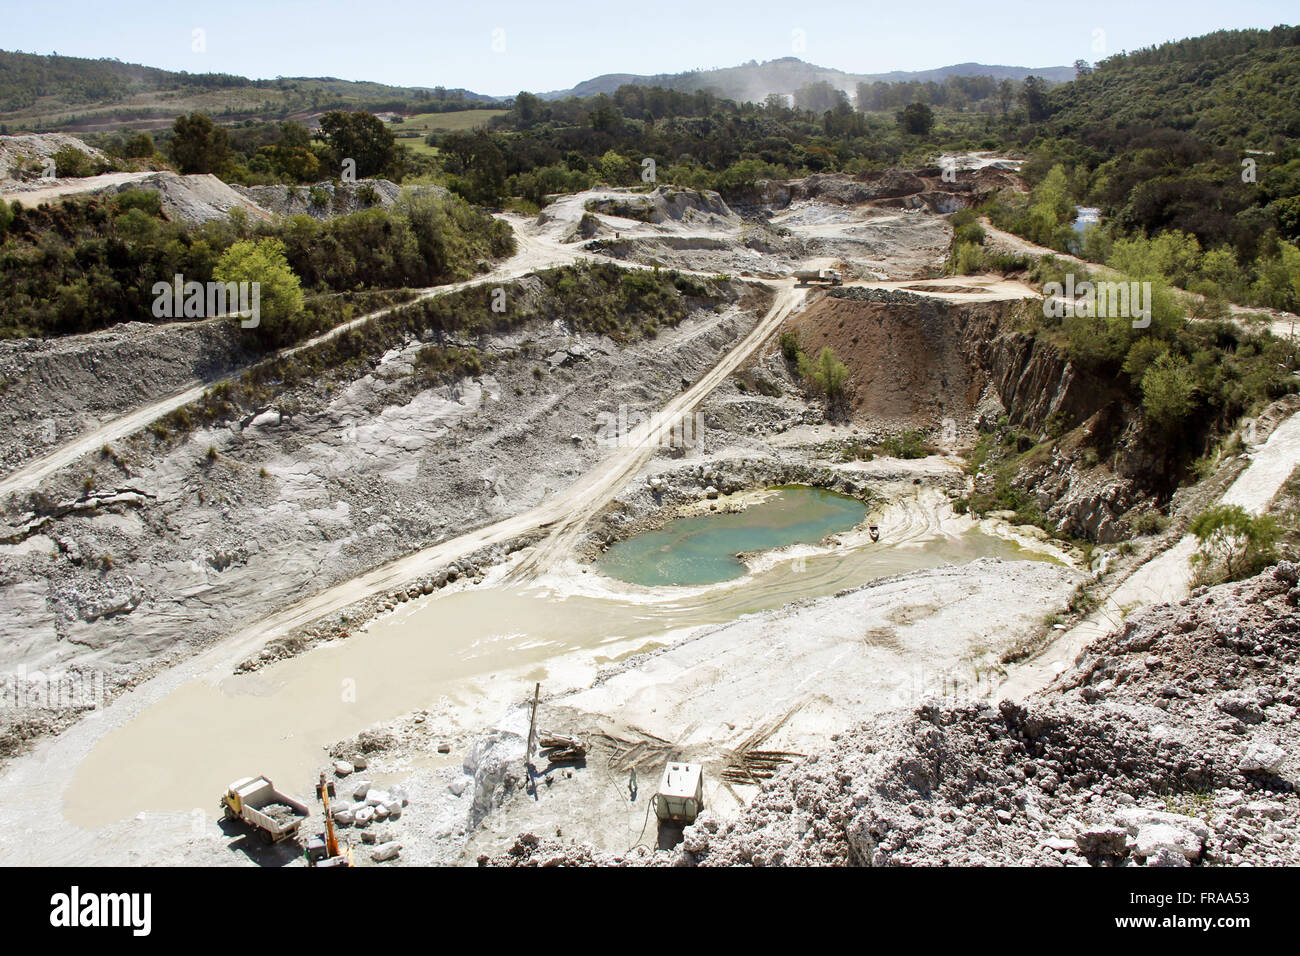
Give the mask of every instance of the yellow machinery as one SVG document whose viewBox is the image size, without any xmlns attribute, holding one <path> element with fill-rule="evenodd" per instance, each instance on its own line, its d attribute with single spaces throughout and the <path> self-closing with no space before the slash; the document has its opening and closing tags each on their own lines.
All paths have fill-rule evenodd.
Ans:
<svg viewBox="0 0 1300 956">
<path fill-rule="evenodd" d="M 243 778 L 232 783 L 223 796 L 220 805 L 226 819 L 244 821 L 267 845 L 296 838 L 302 820 L 310 812 L 306 805 L 275 789 L 271 781 L 264 776 Z"/>
<path fill-rule="evenodd" d="M 335 866 L 352 867 L 354 864 L 351 845 L 347 847 L 345 852 L 341 852 L 330 806 L 330 798 L 335 796 L 335 786 L 332 781 L 328 781 L 323 770 L 320 775 L 317 791 L 318 798 L 322 801 L 325 819 L 325 832 L 323 837 L 317 836 L 309 840 L 306 850 L 306 855 L 309 866 Z"/>
</svg>

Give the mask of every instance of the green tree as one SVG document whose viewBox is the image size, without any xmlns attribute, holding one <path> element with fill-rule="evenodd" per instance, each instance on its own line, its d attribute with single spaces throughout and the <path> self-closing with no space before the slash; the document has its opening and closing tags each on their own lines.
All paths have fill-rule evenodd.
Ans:
<svg viewBox="0 0 1300 956">
<path fill-rule="evenodd" d="M 636 179 L 636 165 L 633 161 L 611 149 L 601 156 L 599 162 L 599 169 L 602 178 L 611 185 L 627 185 L 633 183 Z"/>
<path fill-rule="evenodd" d="M 915 102 L 910 104 L 898 113 L 896 118 L 898 125 L 904 132 L 915 135 L 928 135 L 934 127 L 934 114 L 930 107 L 923 103 Z"/>
<path fill-rule="evenodd" d="M 55 164 L 56 174 L 61 177 L 73 177 L 78 178 L 91 176 L 100 171 L 97 165 L 88 154 L 77 148 L 69 145 L 61 148 L 53 154 Z"/>
<path fill-rule="evenodd" d="M 322 115 L 320 136 L 326 142 L 337 167 L 342 168 L 343 161 L 351 158 L 355 163 L 355 173 L 359 178 L 379 175 L 395 163 L 397 148 L 394 134 L 386 125 L 371 113 L 363 111 L 349 112 L 334 109 Z"/>
<path fill-rule="evenodd" d="M 846 365 L 840 361 L 833 350 L 828 346 L 823 346 L 815 361 L 809 359 L 806 354 L 800 352 L 798 358 L 799 372 L 832 402 L 842 399 L 849 372 Z"/>
<path fill-rule="evenodd" d="M 1239 505 L 1217 505 L 1203 512 L 1190 523 L 1189 530 L 1198 540 L 1198 549 L 1191 559 L 1192 564 L 1205 575 L 1213 574 L 1215 566 L 1222 561 L 1224 568 L 1224 580 L 1231 581 L 1252 575 L 1274 559 L 1274 549 L 1280 533 L 1276 522 L 1268 516 L 1253 516 Z"/>
<path fill-rule="evenodd" d="M 1166 430 L 1173 431 L 1191 412 L 1196 387 L 1193 371 L 1185 360 L 1165 352 L 1156 357 L 1148 366 L 1141 379 L 1144 408 L 1153 421 Z"/>
<path fill-rule="evenodd" d="M 1142 236 L 1115 239 L 1106 264 L 1135 279 L 1164 279 L 1176 285 L 1185 286 L 1190 276 L 1196 273 L 1201 263 L 1201 248 L 1195 236 L 1174 230 L 1163 232 L 1150 239 Z"/>
<path fill-rule="evenodd" d="M 320 162 L 311 147 L 310 134 L 306 127 L 294 122 L 287 122 L 281 125 L 281 135 L 279 141 L 273 146 L 264 148 L 264 152 L 268 154 L 272 165 L 281 177 L 290 181 L 303 183 L 317 180 L 321 175 Z"/>
<path fill-rule="evenodd" d="M 146 132 L 141 132 L 127 139 L 123 147 L 123 156 L 127 158 L 150 158 L 155 154 L 156 150 L 155 144 L 151 136 Z"/>
<path fill-rule="evenodd" d="M 545 117 L 546 110 L 544 101 L 535 95 L 527 92 L 520 92 L 515 98 L 514 108 L 517 115 L 520 128 L 530 128 Z"/>
<path fill-rule="evenodd" d="M 213 270 L 214 280 L 227 283 L 250 282 L 258 284 L 260 316 L 255 333 L 265 344 L 274 345 L 289 341 L 294 337 L 294 321 L 303 311 L 303 296 L 300 280 L 286 261 L 284 244 L 280 239 L 269 238 L 260 240 L 244 240 L 233 243 L 219 258 Z"/>
<path fill-rule="evenodd" d="M 1015 86 L 1010 79 L 1003 79 L 999 84 L 996 91 L 996 99 L 998 103 L 1000 111 L 1004 118 L 1008 115 L 1011 105 L 1015 102 L 1016 96 Z"/>
<path fill-rule="evenodd" d="M 1123 371 L 1128 375 L 1131 382 L 1141 383 L 1149 367 L 1161 356 L 1167 354 L 1168 348 L 1166 344 L 1151 336 L 1142 336 L 1134 341 L 1129 349 L 1123 365 Z"/>
<path fill-rule="evenodd" d="M 497 205 L 504 197 L 507 178 L 506 155 L 497 136 L 480 128 L 471 133 L 456 131 L 445 136 L 438 145 L 446 157 L 448 168 L 456 176 L 449 184 L 450 188 L 471 202 L 487 205 Z"/>
<path fill-rule="evenodd" d="M 214 124 L 210 118 L 203 114 L 197 112 L 187 115 L 178 116 L 173 125 L 173 135 L 168 144 L 168 155 L 182 173 L 209 173 L 219 175 L 228 171 L 232 163 L 229 134 L 225 128 Z"/>
<path fill-rule="evenodd" d="M 1020 98 L 1027 111 L 1028 117 L 1031 122 L 1038 122 L 1046 118 L 1048 114 L 1046 83 L 1043 79 L 1037 76 L 1032 75 L 1025 78 L 1020 94 Z"/>
<path fill-rule="evenodd" d="M 1059 224 L 1073 219 L 1073 204 L 1070 197 L 1068 177 L 1062 164 L 1055 164 L 1044 178 L 1031 192 L 1030 216 L 1040 215 L 1043 224 L 1049 233 L 1041 238 L 1050 242 L 1050 233 Z"/>
</svg>

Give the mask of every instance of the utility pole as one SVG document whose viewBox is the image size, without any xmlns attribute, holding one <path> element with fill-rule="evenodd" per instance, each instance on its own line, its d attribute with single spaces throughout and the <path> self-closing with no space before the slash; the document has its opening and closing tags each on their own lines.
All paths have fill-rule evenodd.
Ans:
<svg viewBox="0 0 1300 956">
<path fill-rule="evenodd" d="M 534 745 L 536 737 L 536 717 L 540 691 L 540 682 L 536 682 L 535 689 L 527 745 L 526 761 L 531 768 Z"/>
</svg>

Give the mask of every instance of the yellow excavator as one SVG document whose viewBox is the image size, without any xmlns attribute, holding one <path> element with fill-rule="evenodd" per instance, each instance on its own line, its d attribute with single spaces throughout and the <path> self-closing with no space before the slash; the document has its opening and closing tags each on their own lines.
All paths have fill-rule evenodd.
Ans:
<svg viewBox="0 0 1300 956">
<path fill-rule="evenodd" d="M 330 798 L 336 795 L 334 781 L 327 781 L 326 774 L 323 770 L 320 775 L 316 796 L 322 801 L 325 820 L 325 831 L 323 835 L 316 835 L 309 839 L 305 852 L 308 866 L 317 867 L 354 867 L 354 863 L 351 845 L 341 850 L 334 824 L 330 804 Z"/>
</svg>

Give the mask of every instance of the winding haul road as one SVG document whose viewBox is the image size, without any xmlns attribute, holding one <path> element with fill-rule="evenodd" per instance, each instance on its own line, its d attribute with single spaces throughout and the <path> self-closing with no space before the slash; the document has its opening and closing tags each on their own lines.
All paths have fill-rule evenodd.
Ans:
<svg viewBox="0 0 1300 956">
<path fill-rule="evenodd" d="M 202 398 L 205 392 L 224 383 L 232 383 L 247 369 L 241 368 L 224 378 L 211 381 L 192 381 L 182 390 L 105 422 L 23 465 L 0 480 L 0 498 L 36 489 L 46 478 L 105 445 L 134 434 L 173 411 Z M 258 362 L 274 362 L 329 341 L 356 327 L 422 300 L 496 282 L 509 281 L 543 269 L 568 264 L 587 256 L 575 250 L 517 234 L 517 252 L 490 272 L 469 280 L 419 290 L 413 300 L 359 316 L 299 344 L 284 349 Z"/>
</svg>

